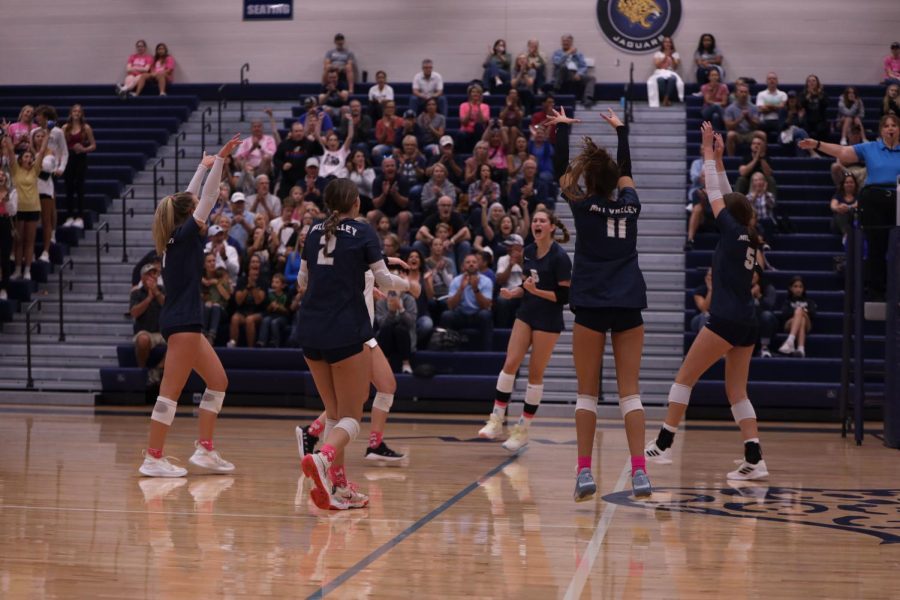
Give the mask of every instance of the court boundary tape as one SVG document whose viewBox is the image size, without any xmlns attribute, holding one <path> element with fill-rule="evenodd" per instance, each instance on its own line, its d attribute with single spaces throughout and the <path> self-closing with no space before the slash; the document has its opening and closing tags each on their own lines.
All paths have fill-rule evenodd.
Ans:
<svg viewBox="0 0 900 600">
<path fill-rule="evenodd" d="M 564 600 L 574 600 L 580 598 L 591 572 L 615 513 L 618 505 L 613 503 L 607 503 L 595 527 L 594 533 L 577 567 L 564 596 Z M 620 474 L 612 493 L 616 493 L 623 490 L 630 476 L 631 468 L 629 460 Z"/>
<path fill-rule="evenodd" d="M 365 557 L 311 594 L 306 598 L 309 600 L 322 598 L 331 593 L 401 543 L 406 539 L 481 486 L 484 482 L 497 474 L 504 468 L 518 459 L 527 450 L 524 449 L 506 459 L 437 507 L 416 521 L 401 532 L 371 552 Z"/>
</svg>

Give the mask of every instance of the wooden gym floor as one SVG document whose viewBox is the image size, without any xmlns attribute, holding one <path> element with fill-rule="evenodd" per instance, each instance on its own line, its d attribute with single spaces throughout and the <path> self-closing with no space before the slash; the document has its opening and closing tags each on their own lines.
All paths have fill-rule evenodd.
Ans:
<svg viewBox="0 0 900 600">
<path fill-rule="evenodd" d="M 537 418 L 528 450 L 511 456 L 498 445 L 474 440 L 482 418 L 391 415 L 386 441 L 411 455 L 408 466 L 377 467 L 361 459 L 369 425 L 364 424 L 347 470 L 372 499 L 368 509 L 335 513 L 320 512 L 308 500 L 309 484 L 300 480 L 293 426 L 310 422 L 309 411 L 226 409 L 216 431 L 219 449 L 238 466 L 234 476 L 192 476 L 179 480 L 143 479 L 136 473 L 147 432 L 149 410 L 102 410 L 0 406 L 0 598 L 256 598 L 269 597 L 400 598 L 749 598 L 898 598 L 900 559 L 900 456 L 870 436 L 860 448 L 841 438 L 835 425 L 764 424 L 761 445 L 772 475 L 769 482 L 739 487 L 727 484 L 724 476 L 742 450 L 732 423 L 692 423 L 676 437 L 675 465 L 649 467 L 656 491 L 649 502 L 631 498 L 624 433 L 618 422 L 602 421 L 593 464 L 600 492 L 593 502 L 574 504 L 574 431 L 569 420 Z M 187 461 L 196 430 L 189 409 L 176 420 L 165 452 Z"/>
</svg>

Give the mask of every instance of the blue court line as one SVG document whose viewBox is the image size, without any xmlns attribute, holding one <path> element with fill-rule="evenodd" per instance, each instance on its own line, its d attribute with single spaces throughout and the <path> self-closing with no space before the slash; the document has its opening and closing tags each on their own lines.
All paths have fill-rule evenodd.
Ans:
<svg viewBox="0 0 900 600">
<path fill-rule="evenodd" d="M 517 459 L 523 451 L 512 455 L 452 497 L 408 527 L 399 534 L 372 552 L 354 565 L 307 597 L 307 600 L 323 598 L 385 554 L 401 543 L 407 538 L 440 515 L 473 491 L 484 481 L 492 477 Z"/>
</svg>

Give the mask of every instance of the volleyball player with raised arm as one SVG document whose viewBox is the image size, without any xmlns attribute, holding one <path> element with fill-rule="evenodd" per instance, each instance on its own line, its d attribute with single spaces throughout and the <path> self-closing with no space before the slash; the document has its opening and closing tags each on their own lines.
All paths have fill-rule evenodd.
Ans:
<svg viewBox="0 0 900 600">
<path fill-rule="evenodd" d="M 180 477 L 187 474 L 186 469 L 171 464 L 162 452 L 167 433 L 176 415 L 177 401 L 192 370 L 198 373 L 207 386 L 199 406 L 199 438 L 195 443 L 195 451 L 189 460 L 190 464 L 202 470 L 221 473 L 234 472 L 234 465 L 222 458 L 214 448 L 213 435 L 216 419 L 224 400 L 228 377 L 208 339 L 201 334 L 202 315 L 201 280 L 204 269 L 204 251 L 207 220 L 217 198 L 225 158 L 242 142 L 237 134 L 215 156 L 204 156 L 187 190 L 163 198 L 157 207 L 152 228 L 157 253 L 162 256 L 162 273 L 165 297 L 159 320 L 161 333 L 167 342 L 164 373 L 160 387 L 160 392 L 152 412 L 148 447 L 144 453 L 145 459 L 139 470 L 142 475 L 153 477 Z M 208 176 L 198 201 L 197 193 L 208 170 Z"/>
<path fill-rule="evenodd" d="M 533 215 L 531 227 L 535 242 L 524 249 L 523 273 L 526 278 L 522 286 L 514 290 L 501 289 L 500 293 L 503 298 L 522 298 L 508 343 L 506 359 L 498 378 L 493 411 L 486 424 L 479 432 L 480 437 L 493 440 L 502 434 L 507 408 L 515 382 L 515 376 L 527 352 L 531 349 L 528 379 L 522 415 L 502 447 L 514 453 L 527 444 L 529 427 L 539 407 L 543 391 L 543 375 L 564 325 L 563 308 L 568 301 L 572 269 L 571 261 L 567 253 L 554 239 L 555 230 L 560 229 L 563 243 L 569 242 L 569 234 L 564 225 L 547 209 L 540 209 Z"/>
<path fill-rule="evenodd" d="M 721 358 L 725 356 L 725 389 L 733 416 L 740 429 L 744 443 L 744 459 L 737 469 L 728 473 L 727 478 L 733 480 L 748 480 L 765 479 L 769 474 L 761 453 L 756 415 L 747 393 L 747 385 L 750 362 L 758 335 L 753 297 L 751 293 L 753 272 L 756 265 L 757 248 L 763 243 L 756 229 L 756 214 L 746 196 L 731 191 L 723 163 L 724 144 L 721 135 L 714 133 L 711 123 L 705 121 L 701 127 L 706 191 L 721 235 L 713 256 L 712 301 L 709 320 L 692 344 L 669 392 L 667 416 L 656 440 L 647 445 L 646 455 L 650 460 L 664 464 L 671 463 L 671 449 L 676 431 L 687 410 L 692 388 L 703 374 Z"/>
<path fill-rule="evenodd" d="M 575 316 L 573 331 L 573 352 L 578 388 L 575 415 L 578 451 L 578 461 L 574 500 L 579 503 L 591 499 L 597 491 L 591 469 L 606 332 L 610 331 L 615 362 L 620 408 L 623 416 L 631 460 L 632 487 L 635 496 L 644 497 L 652 494 L 644 454 L 645 418 L 639 390 L 639 376 L 644 337 L 642 310 L 647 306 L 645 282 L 638 261 L 637 246 L 637 222 L 642 209 L 631 174 L 631 163 L 627 128 L 610 108 L 603 117 L 616 131 L 618 143 L 616 160 L 586 137 L 582 152 L 569 164 L 569 125 L 576 122 L 561 110 L 552 112 L 547 124 L 556 125 L 554 168 L 562 192 L 572 207 L 576 230 L 575 256 L 569 303 Z"/>
<path fill-rule="evenodd" d="M 365 272 L 371 268 L 377 285 L 384 290 L 406 291 L 409 287 L 408 279 L 390 274 L 384 262 L 377 234 L 367 223 L 358 222 L 360 199 L 356 185 L 348 179 L 336 179 L 329 183 L 324 192 L 324 202 L 330 213 L 326 220 L 312 226 L 308 233 L 297 286 L 307 289 L 299 311 L 300 339 L 306 360 L 329 417 L 337 422 L 327 435 L 319 453 L 305 455 L 301 461 L 303 473 L 315 482 L 310 496 L 318 508 L 338 510 L 368 505 L 368 498 L 348 484 L 342 471 L 333 478 L 329 471 L 333 464 L 342 465 L 343 450 L 359 433 L 363 404 L 368 396 L 372 365 L 368 342 L 374 335 L 364 298 Z"/>
</svg>

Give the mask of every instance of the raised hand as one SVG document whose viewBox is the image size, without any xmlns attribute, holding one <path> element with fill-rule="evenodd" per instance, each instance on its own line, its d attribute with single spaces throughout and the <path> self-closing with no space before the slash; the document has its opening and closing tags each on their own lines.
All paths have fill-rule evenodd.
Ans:
<svg viewBox="0 0 900 600">
<path fill-rule="evenodd" d="M 567 116 L 563 107 L 560 107 L 559 110 L 551 109 L 547 119 L 542 125 L 572 124 L 582 122 L 578 119 L 572 118 Z"/>
<path fill-rule="evenodd" d="M 210 169 L 213 165 L 216 157 L 213 155 L 207 155 L 204 150 L 203 155 L 201 161 L 201 165 L 205 167 L 206 169 Z"/>
<path fill-rule="evenodd" d="M 714 148 L 714 131 L 711 122 L 707 121 L 704 121 L 701 126 L 701 149 L 705 151 L 708 150 L 712 152 Z"/>
<path fill-rule="evenodd" d="M 714 145 L 715 161 L 721 161 L 723 157 L 725 150 L 725 143 L 720 133 L 716 132 L 713 137 L 714 139 Z"/>
<path fill-rule="evenodd" d="M 612 108 L 608 108 L 606 114 L 602 113 L 600 116 L 615 129 L 619 127 L 624 125 L 620 118 L 618 116 L 613 110 Z"/>
<path fill-rule="evenodd" d="M 224 158 L 232 154 L 242 142 L 240 134 L 235 134 L 220 150 L 218 154 L 219 157 Z"/>
</svg>

